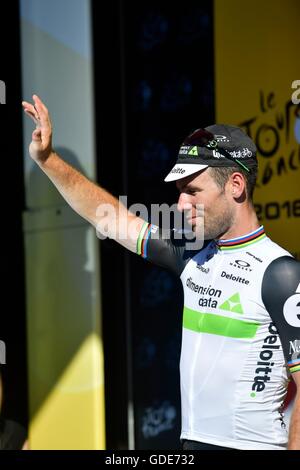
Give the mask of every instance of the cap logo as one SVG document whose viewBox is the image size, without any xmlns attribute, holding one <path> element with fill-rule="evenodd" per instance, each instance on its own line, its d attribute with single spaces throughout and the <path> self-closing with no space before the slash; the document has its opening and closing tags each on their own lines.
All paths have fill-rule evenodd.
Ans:
<svg viewBox="0 0 300 470">
<path fill-rule="evenodd" d="M 218 134 L 214 135 L 216 141 L 219 142 L 230 142 L 230 139 L 227 139 L 229 138 L 223 135 L 216 135 Z"/>
<path fill-rule="evenodd" d="M 228 153 L 234 158 L 240 159 L 251 158 L 252 156 L 252 152 L 251 150 L 247 148 L 243 148 L 243 149 L 236 151 L 229 151 Z M 221 154 L 218 151 L 214 150 L 213 151 L 213 156 L 218 159 L 226 158 Z"/>
<path fill-rule="evenodd" d="M 247 158 L 251 158 L 252 156 L 252 152 L 251 150 L 247 148 L 243 148 L 243 149 L 237 151 L 233 151 L 229 153 L 235 158 L 240 158 L 238 159 Z"/>
<path fill-rule="evenodd" d="M 217 140 L 211 140 L 211 142 L 210 140 L 206 146 L 209 148 L 216 148 L 217 146 Z"/>
<path fill-rule="evenodd" d="M 222 158 L 220 159 L 225 159 L 224 155 L 221 154 L 215 150 L 213 150 L 213 157 L 218 159 Z"/>
<path fill-rule="evenodd" d="M 194 156 L 198 156 L 198 150 L 197 146 L 192 147 L 189 151 L 188 154 L 189 155 Z"/>
<path fill-rule="evenodd" d="M 191 150 L 190 147 L 191 146 L 185 145 L 184 145 L 180 147 L 179 155 L 188 155 L 189 151 Z"/>
<path fill-rule="evenodd" d="M 181 168 L 173 168 L 170 173 L 171 174 L 183 174 L 187 171 L 185 169 Z"/>
</svg>

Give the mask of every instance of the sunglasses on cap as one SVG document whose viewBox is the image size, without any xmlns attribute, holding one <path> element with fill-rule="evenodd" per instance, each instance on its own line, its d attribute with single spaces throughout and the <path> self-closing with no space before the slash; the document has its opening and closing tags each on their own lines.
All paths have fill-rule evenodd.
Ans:
<svg viewBox="0 0 300 470">
<path fill-rule="evenodd" d="M 219 147 L 217 141 L 212 133 L 204 129 L 198 129 L 187 137 L 185 139 L 183 143 L 185 145 L 192 145 L 196 146 L 203 147 L 214 150 L 221 154 L 228 159 L 242 167 L 246 172 L 250 173 L 251 169 L 246 166 L 246 165 L 237 158 L 233 158 L 229 152 L 224 149 Z"/>
</svg>

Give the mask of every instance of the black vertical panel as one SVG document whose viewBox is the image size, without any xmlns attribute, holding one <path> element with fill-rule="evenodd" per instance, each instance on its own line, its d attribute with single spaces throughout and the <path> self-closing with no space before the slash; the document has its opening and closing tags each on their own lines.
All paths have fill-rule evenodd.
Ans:
<svg viewBox="0 0 300 470">
<path fill-rule="evenodd" d="M 128 205 L 139 202 L 147 207 L 150 215 L 151 204 L 174 203 L 177 197 L 175 185 L 164 183 L 163 179 L 175 160 L 180 143 L 192 129 L 214 123 L 213 18 L 211 1 L 191 1 L 177 6 L 172 2 L 145 1 L 137 3 L 116 0 L 106 4 L 93 0 L 93 27 L 98 163 L 98 181 L 115 195 L 128 194 Z M 178 449 L 181 422 L 180 413 L 179 368 L 183 300 L 181 282 L 166 271 L 150 264 L 135 255 L 127 253 L 114 242 L 107 240 L 101 242 L 102 293 L 106 392 L 106 427 L 108 448 L 125 448 L 131 440 L 127 433 L 128 421 L 127 406 L 132 402 L 134 414 L 134 437 L 136 449 Z"/>
<path fill-rule="evenodd" d="M 19 422 L 26 426 L 28 418 L 27 387 L 26 330 L 24 274 L 24 257 L 22 227 L 22 211 L 24 207 L 23 164 L 22 131 L 22 124 L 20 54 L 19 0 L 11 0 L 2 4 L 1 13 L 0 44 L 1 44 L 0 79 L 6 83 L 6 104 L 0 104 L 1 182 L 0 186 L 1 202 L 1 298 L 0 321 L 0 339 L 6 343 L 6 364 L 0 367 L 3 380 L 4 396 L 2 416 Z"/>
<path fill-rule="evenodd" d="M 174 183 L 164 183 L 163 179 L 174 162 L 179 146 L 185 136 L 195 128 L 208 125 L 214 122 L 214 110 L 213 29 L 212 2 L 189 1 L 184 4 L 172 2 L 147 2 L 138 2 L 133 10 L 123 2 L 123 37 L 125 76 L 126 114 L 126 142 L 129 203 L 140 202 L 146 205 L 149 211 L 152 203 L 175 203 L 177 198 Z M 135 448 L 140 449 L 178 449 L 181 423 L 180 412 L 179 363 L 180 352 L 183 296 L 181 282 L 169 273 L 142 260 L 130 257 L 130 265 L 133 383 L 133 393 L 135 416 Z"/>
<path fill-rule="evenodd" d="M 123 149 L 122 122 L 122 85 L 120 24 L 120 1 L 116 0 L 104 3 L 98 0 L 92 0 L 94 71 L 96 133 L 97 168 L 97 179 L 100 184 L 117 197 L 124 193 L 124 170 L 122 160 Z M 126 316 L 125 269 L 127 252 L 113 240 L 104 240 L 100 242 L 101 256 L 101 294 L 105 382 L 106 448 L 111 449 L 128 449 L 128 419 L 127 415 L 128 397 L 128 367 L 126 333 Z"/>
</svg>

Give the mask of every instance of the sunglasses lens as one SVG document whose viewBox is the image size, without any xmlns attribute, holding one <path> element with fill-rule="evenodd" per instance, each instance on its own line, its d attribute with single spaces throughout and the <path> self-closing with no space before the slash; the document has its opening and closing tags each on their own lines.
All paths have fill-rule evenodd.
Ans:
<svg viewBox="0 0 300 470">
<path fill-rule="evenodd" d="M 184 140 L 184 144 L 192 145 L 205 146 L 209 143 L 209 141 L 213 140 L 214 138 L 213 134 L 203 129 L 198 129 L 190 135 Z"/>
</svg>

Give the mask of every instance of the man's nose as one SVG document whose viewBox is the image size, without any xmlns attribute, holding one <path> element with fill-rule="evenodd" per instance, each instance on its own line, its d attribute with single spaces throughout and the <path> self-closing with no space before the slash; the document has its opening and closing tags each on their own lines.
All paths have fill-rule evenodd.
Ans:
<svg viewBox="0 0 300 470">
<path fill-rule="evenodd" d="M 189 195 L 185 193 L 181 193 L 178 200 L 177 204 L 177 208 L 179 212 L 184 212 L 182 211 L 188 210 L 192 208 L 192 206 Z"/>
</svg>

